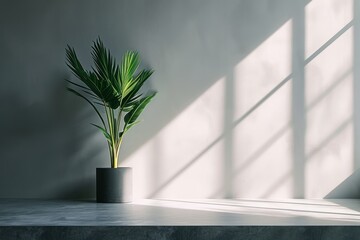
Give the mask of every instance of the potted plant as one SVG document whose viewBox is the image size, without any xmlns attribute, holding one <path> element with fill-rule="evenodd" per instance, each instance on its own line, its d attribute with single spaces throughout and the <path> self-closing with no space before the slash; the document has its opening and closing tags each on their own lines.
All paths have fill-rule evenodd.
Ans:
<svg viewBox="0 0 360 240">
<path fill-rule="evenodd" d="M 130 202 L 132 199 L 132 168 L 118 167 L 118 162 L 121 145 L 125 134 L 135 125 L 139 122 L 139 116 L 157 92 L 146 94 L 141 93 L 140 89 L 153 73 L 152 69 L 145 69 L 138 71 L 140 61 L 138 53 L 133 51 L 129 51 L 124 54 L 120 65 L 117 64 L 115 58 L 111 55 L 109 50 L 105 48 L 103 43 L 99 37 L 93 44 L 92 49 L 92 56 L 95 66 L 89 70 L 85 70 L 82 66 L 78 58 L 74 49 L 68 45 L 66 49 L 66 63 L 73 73 L 81 82 L 79 83 L 67 80 L 71 86 L 66 89 L 87 101 L 95 111 L 99 118 L 101 124 L 91 124 L 102 132 L 106 139 L 110 157 L 111 168 L 96 168 L 96 190 L 97 202 Z"/>
</svg>

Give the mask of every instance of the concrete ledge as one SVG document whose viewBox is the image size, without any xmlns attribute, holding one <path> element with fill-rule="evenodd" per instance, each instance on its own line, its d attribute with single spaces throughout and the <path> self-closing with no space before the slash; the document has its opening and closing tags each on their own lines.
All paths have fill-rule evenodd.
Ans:
<svg viewBox="0 0 360 240">
<path fill-rule="evenodd" d="M 314 239 L 321 240 L 330 239 L 339 240 L 358 239 L 360 235 L 360 227 L 356 226 L 108 226 L 104 227 L 92 226 L 68 226 L 58 227 L 34 226 L 28 227 L 20 226 L 6 227 L 2 226 L 0 230 L 1 239 L 16 239 L 39 240 L 60 239 L 75 240 L 114 240 L 118 239 L 125 240 L 198 240 L 233 240 L 237 239 L 254 240 L 295 240 Z"/>
<path fill-rule="evenodd" d="M 136 201 L 130 204 L 101 204 L 91 201 L 30 200 L 18 199 L 0 199 L 0 239 L 12 240 L 23 239 L 35 240 L 50 239 L 61 239 L 72 240 L 99 239 L 104 240 L 125 239 L 173 240 L 177 239 L 196 240 L 211 240 L 215 239 L 226 240 L 238 239 L 253 240 L 265 240 L 269 239 L 280 240 L 314 239 L 318 240 L 329 239 L 339 240 L 346 239 L 359 239 L 360 233 L 360 200 L 311 200 L 299 199 L 277 200 L 245 199 L 235 199 L 169 200 L 159 200 L 147 199 Z"/>
</svg>

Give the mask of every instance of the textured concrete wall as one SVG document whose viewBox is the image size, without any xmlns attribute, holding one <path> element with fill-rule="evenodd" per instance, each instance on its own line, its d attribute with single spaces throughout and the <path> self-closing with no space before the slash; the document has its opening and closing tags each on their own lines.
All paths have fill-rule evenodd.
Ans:
<svg viewBox="0 0 360 240">
<path fill-rule="evenodd" d="M 102 135 L 88 123 L 98 121 L 87 103 L 65 91 L 65 78 L 73 78 L 65 65 L 65 44 L 73 46 L 86 66 L 90 66 L 90 45 L 100 35 L 104 42 L 118 58 L 128 49 L 139 50 L 144 64 L 156 70 L 148 87 L 160 92 L 141 118 L 145 121 L 128 133 L 120 156 L 122 165 L 134 167 L 134 198 L 192 198 L 253 197 L 257 198 L 286 197 L 324 197 L 352 173 L 356 167 L 358 129 L 353 119 L 358 117 L 356 100 L 353 63 L 359 55 L 354 42 L 354 19 L 357 15 L 351 0 L 326 0 L 300 1 L 277 0 L 259 1 L 247 0 L 149 1 L 141 0 L 129 1 L 96 0 L 68 1 L 15 1 L 3 0 L 0 4 L 0 110 L 0 197 L 59 198 L 94 198 L 95 168 L 109 166 L 107 147 Z M 355 189 L 353 183 L 345 189 Z"/>
</svg>

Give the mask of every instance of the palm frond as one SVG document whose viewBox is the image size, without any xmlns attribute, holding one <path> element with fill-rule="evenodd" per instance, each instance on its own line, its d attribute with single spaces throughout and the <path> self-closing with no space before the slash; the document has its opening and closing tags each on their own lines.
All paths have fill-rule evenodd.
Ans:
<svg viewBox="0 0 360 240">
<path fill-rule="evenodd" d="M 144 84 L 150 77 L 153 73 L 153 71 L 151 70 L 142 70 L 132 81 L 132 86 L 129 88 L 129 92 L 126 92 L 126 94 L 123 99 L 121 108 L 122 107 L 128 107 L 132 102 L 136 101 L 139 96 L 140 95 L 137 95 L 140 89 Z"/>
<path fill-rule="evenodd" d="M 100 98 L 101 98 L 101 92 L 97 83 L 94 79 L 90 78 L 89 73 L 84 70 L 79 60 L 78 59 L 74 49 L 69 46 L 68 46 L 66 50 L 67 64 L 67 65 L 72 71 L 76 77 L 80 80 Z"/>
<path fill-rule="evenodd" d="M 130 51 L 126 52 L 122 60 L 121 66 L 121 70 L 120 72 L 123 97 L 124 99 L 124 93 L 130 86 L 130 82 L 135 72 L 139 66 L 140 64 L 138 53 L 133 51 Z"/>
<path fill-rule="evenodd" d="M 67 64 L 74 74 L 80 80 L 100 99 L 107 103 L 111 108 L 115 109 L 120 105 L 118 94 L 114 90 L 110 81 L 105 81 L 99 80 L 97 76 L 94 72 L 90 71 L 85 71 L 82 66 L 78 59 L 74 49 L 69 46 L 66 50 L 67 60 Z M 81 86 L 80 84 L 76 86 Z"/>
<path fill-rule="evenodd" d="M 118 108 L 120 104 L 119 97 L 119 96 L 113 88 L 110 82 L 108 81 L 103 81 L 99 80 L 94 72 L 90 71 L 89 72 L 89 79 L 96 84 L 97 89 L 99 89 L 99 95 L 97 94 L 95 95 L 98 95 L 100 99 L 102 99 L 107 105 L 113 109 L 114 109 Z"/>
<path fill-rule="evenodd" d="M 87 98 L 83 95 L 77 91 L 73 89 L 68 87 L 67 90 L 82 98 L 88 102 L 93 108 L 99 117 L 104 127 L 106 127 L 105 122 L 100 113 L 94 104 Z"/>
<path fill-rule="evenodd" d="M 86 90 L 90 90 L 88 87 L 81 85 L 67 79 L 65 79 L 66 81 L 72 85 L 73 85 Z"/>
<path fill-rule="evenodd" d="M 111 137 L 109 133 L 108 134 L 107 130 L 100 126 L 92 123 L 90 124 L 94 126 L 97 128 L 102 132 L 109 143 L 111 143 Z"/>
<path fill-rule="evenodd" d="M 147 105 L 156 94 L 156 92 L 154 92 L 154 93 L 139 100 L 135 105 L 132 110 L 125 115 L 124 120 L 125 124 L 124 128 L 124 132 L 128 131 L 131 127 L 135 125 L 138 118 Z"/>
<path fill-rule="evenodd" d="M 117 94 L 121 94 L 121 81 L 118 81 L 117 77 L 119 70 L 119 68 L 117 64 L 116 65 L 116 60 L 112 57 L 109 50 L 105 48 L 103 42 L 102 42 L 99 37 L 94 43 L 92 47 L 92 56 L 95 64 L 95 68 L 93 68 L 94 71 L 98 78 L 103 81 L 110 81 L 110 82 Z"/>
</svg>

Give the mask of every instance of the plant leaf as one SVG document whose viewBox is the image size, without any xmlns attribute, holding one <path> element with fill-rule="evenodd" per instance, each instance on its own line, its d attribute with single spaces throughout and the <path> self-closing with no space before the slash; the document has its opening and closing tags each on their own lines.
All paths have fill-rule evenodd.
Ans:
<svg viewBox="0 0 360 240">
<path fill-rule="evenodd" d="M 126 132 L 132 127 L 136 125 L 142 121 L 140 120 L 136 120 L 136 121 L 131 123 L 127 125 L 126 126 L 125 132 Z"/>
<path fill-rule="evenodd" d="M 94 43 L 92 47 L 92 54 L 93 58 L 96 68 L 94 71 L 98 78 L 102 80 L 103 81 L 110 81 L 112 86 L 119 96 L 120 93 L 121 95 L 121 81 L 118 81 L 117 76 L 118 76 L 119 68 L 116 63 L 116 59 L 112 57 L 109 50 L 105 48 L 103 43 L 99 37 Z"/>
<path fill-rule="evenodd" d="M 105 81 L 99 80 L 94 72 L 89 71 L 89 77 L 96 85 L 100 92 L 100 99 L 101 99 L 105 102 L 113 109 L 114 109 L 118 108 L 120 104 L 119 97 L 119 96 L 113 88 L 110 82 L 109 81 Z"/>
<path fill-rule="evenodd" d="M 111 143 L 112 139 L 111 141 L 111 137 L 109 133 L 103 128 L 102 127 L 92 123 L 90 124 L 94 126 L 97 128 L 102 132 L 109 143 Z"/>
<path fill-rule="evenodd" d="M 122 97 L 123 99 L 126 95 L 125 93 L 130 92 L 129 88 L 131 88 L 131 81 L 135 72 L 139 66 L 140 62 L 139 57 L 137 52 L 133 51 L 130 51 L 126 52 L 122 60 L 122 62 L 120 71 L 121 89 Z"/>
<path fill-rule="evenodd" d="M 153 71 L 151 70 L 142 70 L 135 78 L 130 81 L 129 86 L 123 94 L 122 108 L 123 107 L 128 106 L 129 103 L 134 101 L 140 96 L 136 94 L 138 93 L 138 92 L 145 82 L 145 81 L 149 79 L 149 78 L 153 73 Z"/>
<path fill-rule="evenodd" d="M 76 83 L 71 81 L 67 79 L 65 79 L 67 82 L 71 84 L 86 90 L 91 90 L 89 88 Z"/>
<path fill-rule="evenodd" d="M 132 110 L 125 115 L 124 120 L 125 124 L 124 128 L 124 132 L 125 132 L 130 129 L 130 128 L 136 124 L 137 119 L 142 112 L 146 106 L 156 94 L 156 92 L 154 92 L 154 93 L 139 100 L 134 106 Z"/>
<path fill-rule="evenodd" d="M 119 96 L 114 89 L 110 81 L 108 80 L 103 81 L 102 79 L 99 79 L 95 73 L 91 71 L 86 72 L 83 68 L 79 60 L 78 59 L 74 49 L 68 46 L 66 50 L 67 62 L 68 67 L 69 67 L 77 78 L 83 82 L 91 91 L 108 105 L 115 110 L 119 106 L 120 102 L 119 100 Z"/>
<path fill-rule="evenodd" d="M 96 112 L 100 119 L 103 125 L 106 126 L 104 121 L 100 113 L 93 103 L 87 98 L 75 90 L 71 88 L 67 87 L 67 90 L 82 98 L 88 102 L 93 108 Z"/>
</svg>

